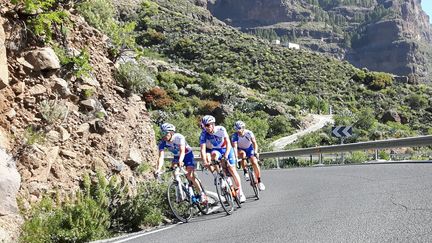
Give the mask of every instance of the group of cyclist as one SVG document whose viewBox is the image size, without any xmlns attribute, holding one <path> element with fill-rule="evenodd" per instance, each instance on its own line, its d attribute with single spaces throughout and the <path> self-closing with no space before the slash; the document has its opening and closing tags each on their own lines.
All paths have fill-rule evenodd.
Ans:
<svg viewBox="0 0 432 243">
<path fill-rule="evenodd" d="M 212 171 L 211 161 L 217 160 L 223 162 L 226 169 L 226 173 L 232 177 L 240 195 L 240 202 L 245 202 L 246 198 L 242 189 L 240 177 L 236 169 L 236 164 L 239 157 L 245 178 L 248 182 L 249 178 L 246 166 L 246 159 L 249 159 L 253 167 L 254 172 L 258 180 L 252 183 L 257 183 L 259 190 L 265 190 L 265 187 L 261 180 L 261 174 L 258 162 L 258 146 L 254 135 L 252 131 L 245 129 L 246 125 L 243 121 L 236 121 L 233 128 L 237 131 L 230 138 L 225 127 L 216 125 L 216 118 L 210 115 L 206 115 L 201 120 L 201 125 L 202 131 L 200 137 L 200 152 L 203 162 L 203 166 Z M 156 174 L 160 174 L 164 161 L 164 150 L 167 149 L 175 156 L 172 162 L 172 167 L 185 166 L 187 171 L 186 176 L 196 189 L 201 192 L 200 201 L 203 202 L 207 200 L 204 192 L 197 180 L 195 173 L 196 165 L 191 147 L 187 143 L 185 138 L 181 133 L 176 133 L 176 129 L 174 125 L 169 123 L 164 123 L 160 126 L 161 130 L 162 139 L 159 145 L 159 156 Z"/>
</svg>

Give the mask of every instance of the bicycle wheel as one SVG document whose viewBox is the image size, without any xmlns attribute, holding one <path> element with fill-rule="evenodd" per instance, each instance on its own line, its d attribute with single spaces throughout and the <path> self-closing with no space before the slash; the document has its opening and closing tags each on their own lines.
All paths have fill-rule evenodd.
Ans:
<svg viewBox="0 0 432 243">
<path fill-rule="evenodd" d="M 201 213 L 205 215 L 208 214 L 209 208 L 208 200 L 208 196 L 200 179 L 198 178 L 197 177 L 198 182 L 204 193 L 207 201 L 203 203 L 200 202 L 196 204 L 198 209 Z M 197 192 L 195 188 L 195 195 L 200 195 L 200 192 Z"/>
<path fill-rule="evenodd" d="M 234 192 L 231 194 L 235 195 L 233 198 L 236 203 L 238 208 L 241 208 L 240 195 L 240 193 L 238 192 Z M 231 190 L 235 190 L 233 186 L 231 189 Z"/>
<path fill-rule="evenodd" d="M 230 189 L 229 190 L 228 184 L 225 179 L 224 179 L 218 175 L 215 179 L 215 183 L 216 189 L 220 203 L 225 212 L 229 215 L 231 214 L 234 208 L 234 204 Z"/>
<path fill-rule="evenodd" d="M 169 205 L 175 217 L 180 221 L 185 223 L 189 221 L 191 219 L 193 212 L 193 207 L 191 203 L 190 204 L 189 199 L 186 193 L 185 192 L 186 196 L 185 199 L 181 200 L 180 196 L 176 194 L 177 190 L 176 187 L 178 186 L 176 181 L 171 181 L 168 186 L 167 195 Z"/>
<path fill-rule="evenodd" d="M 253 189 L 255 196 L 258 201 L 259 198 L 259 191 L 256 181 L 257 180 L 254 172 L 252 168 L 251 170 L 249 167 L 250 183 L 250 184 Z"/>
</svg>

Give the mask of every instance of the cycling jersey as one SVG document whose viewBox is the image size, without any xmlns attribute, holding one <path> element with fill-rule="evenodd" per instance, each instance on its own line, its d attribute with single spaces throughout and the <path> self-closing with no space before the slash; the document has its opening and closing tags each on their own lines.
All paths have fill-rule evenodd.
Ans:
<svg viewBox="0 0 432 243">
<path fill-rule="evenodd" d="M 185 146 L 185 154 L 188 154 L 192 152 L 192 150 L 190 146 L 187 143 L 184 136 L 182 134 L 178 133 L 174 133 L 172 136 L 172 137 L 171 141 L 161 141 L 159 145 L 159 150 L 161 151 L 165 149 L 166 148 L 175 156 L 179 156 L 180 154 L 180 146 Z"/>
<path fill-rule="evenodd" d="M 227 132 L 225 128 L 222 126 L 216 126 L 215 125 L 213 134 L 209 134 L 207 131 L 203 130 L 200 136 L 200 145 L 205 144 L 207 149 L 207 143 L 210 143 L 212 147 L 211 148 L 211 153 L 215 153 L 218 160 L 222 158 L 222 157 L 225 153 L 227 148 L 227 142 L 229 141 L 229 137 Z M 235 166 L 235 158 L 234 153 L 232 147 L 229 152 L 228 161 L 231 166 Z"/>
<path fill-rule="evenodd" d="M 242 136 L 237 133 L 237 132 L 232 135 L 232 143 L 237 142 L 237 144 L 238 148 L 243 149 L 248 149 L 252 144 L 253 139 L 255 139 L 255 137 L 252 131 L 245 129 L 244 131 L 244 135 Z"/>
<path fill-rule="evenodd" d="M 229 137 L 226 130 L 223 126 L 216 126 L 215 125 L 213 134 L 209 134 L 206 130 L 202 131 L 200 138 L 200 144 L 206 144 L 208 141 L 212 146 L 212 148 L 226 148 L 227 146 L 227 141 L 223 138 L 227 138 L 229 141 Z"/>
<path fill-rule="evenodd" d="M 171 141 L 162 141 L 159 145 L 159 150 L 161 151 L 167 148 L 174 156 L 172 163 L 177 163 L 179 162 L 180 152 L 180 148 L 181 146 L 185 146 L 185 156 L 183 160 L 185 166 L 188 167 L 195 167 L 194 155 L 193 155 L 191 147 L 188 145 L 186 141 L 184 136 L 178 133 L 174 133 L 172 138 Z"/>
</svg>

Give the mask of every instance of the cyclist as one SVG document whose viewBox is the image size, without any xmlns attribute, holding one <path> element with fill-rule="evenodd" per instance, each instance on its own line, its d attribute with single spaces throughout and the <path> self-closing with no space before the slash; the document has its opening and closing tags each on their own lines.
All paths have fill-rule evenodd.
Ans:
<svg viewBox="0 0 432 243">
<path fill-rule="evenodd" d="M 236 162 L 234 152 L 231 145 L 228 134 L 226 130 L 223 126 L 216 126 L 214 117 L 210 115 L 207 115 L 202 118 L 202 123 L 206 129 L 201 133 L 200 140 L 201 156 L 203 159 L 205 167 L 210 167 L 210 164 L 206 155 L 207 142 L 210 142 L 212 146 L 211 151 L 211 160 L 221 160 L 222 158 L 227 162 L 226 166 L 230 174 L 232 175 L 234 182 L 238 189 L 240 194 L 240 202 L 245 202 L 246 198 L 242 190 L 240 178 L 236 170 L 235 165 Z"/>
<path fill-rule="evenodd" d="M 164 149 L 166 148 L 173 153 L 174 157 L 172 164 L 172 168 L 185 165 L 187 171 L 186 176 L 189 181 L 192 182 L 197 191 L 201 192 L 200 199 L 201 202 L 205 202 L 206 198 L 204 193 L 197 180 L 195 176 L 195 165 L 194 156 L 191 148 L 186 141 L 184 136 L 179 133 L 175 133 L 175 125 L 168 123 L 164 123 L 160 126 L 161 130 L 162 140 L 159 145 L 159 155 L 157 169 L 155 173 L 159 174 L 161 170 L 164 163 Z"/>
<path fill-rule="evenodd" d="M 255 173 L 258 181 L 258 187 L 261 191 L 265 189 L 265 185 L 261 181 L 261 175 L 260 168 L 258 162 L 258 145 L 255 137 L 252 131 L 245 129 L 246 124 L 242 121 L 237 121 L 234 125 L 236 132 L 232 136 L 232 141 L 235 153 L 241 160 L 241 165 L 243 169 L 245 178 L 248 182 L 249 176 L 247 172 L 246 163 L 246 158 L 249 158 L 253 167 Z"/>
</svg>

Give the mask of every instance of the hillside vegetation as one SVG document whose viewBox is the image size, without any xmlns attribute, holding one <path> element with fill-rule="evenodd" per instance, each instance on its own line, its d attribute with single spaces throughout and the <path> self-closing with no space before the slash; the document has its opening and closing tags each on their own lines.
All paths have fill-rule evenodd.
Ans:
<svg viewBox="0 0 432 243">
<path fill-rule="evenodd" d="M 152 16 L 146 26 L 139 26 L 143 37 L 151 38 L 142 44 L 148 51 L 156 52 L 164 58 L 194 72 L 194 75 L 188 77 L 178 73 L 158 73 L 157 83 L 170 99 L 170 103 L 159 108 L 165 112 L 169 120 L 177 123 L 179 114 L 193 120 L 206 113 L 215 114 L 229 129 L 235 117 L 254 117 L 247 120 L 253 130 L 260 130 L 260 141 L 269 140 L 291 132 L 296 128 L 302 115 L 310 112 L 327 113 L 330 106 L 337 115 L 337 125 L 353 125 L 355 135 L 350 141 L 368 140 L 428 133 L 429 125 L 431 120 L 430 97 L 432 90 L 428 85 L 413 85 L 396 82 L 390 74 L 360 70 L 347 63 L 322 55 L 306 51 L 296 51 L 277 46 L 272 46 L 261 40 L 231 28 L 213 18 L 205 9 L 183 0 L 174 1 L 157 1 L 158 9 Z M 336 142 L 329 136 L 318 141 L 318 145 Z M 268 123 L 264 127 L 255 123 Z M 190 139 L 194 141 L 195 133 Z"/>
</svg>

